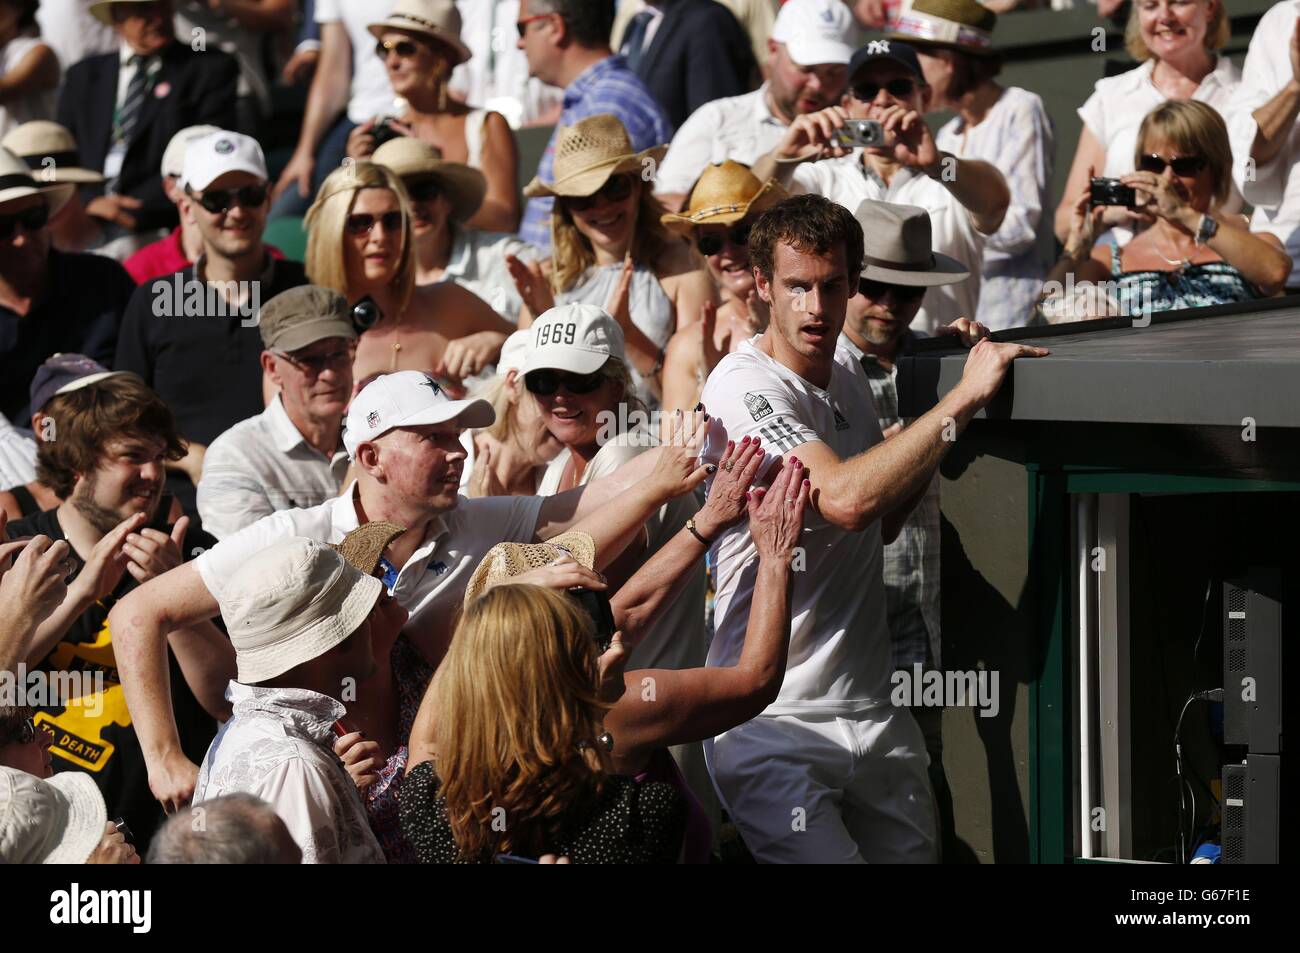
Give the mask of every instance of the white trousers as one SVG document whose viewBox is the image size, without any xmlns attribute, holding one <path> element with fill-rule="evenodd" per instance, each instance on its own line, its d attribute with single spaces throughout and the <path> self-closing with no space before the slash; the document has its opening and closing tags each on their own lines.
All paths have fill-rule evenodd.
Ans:
<svg viewBox="0 0 1300 953">
<path fill-rule="evenodd" d="M 933 863 L 938 858 L 936 814 L 927 772 L 928 760 L 923 735 L 907 708 L 884 707 L 846 715 L 822 714 L 760 716 L 727 732 L 705 745 L 708 765 L 719 795 L 755 859 L 762 863 Z"/>
</svg>

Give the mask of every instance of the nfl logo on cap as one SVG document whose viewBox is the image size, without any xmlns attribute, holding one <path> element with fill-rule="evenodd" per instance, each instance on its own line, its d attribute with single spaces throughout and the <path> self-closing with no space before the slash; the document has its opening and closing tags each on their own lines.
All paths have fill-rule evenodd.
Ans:
<svg viewBox="0 0 1300 953">
<path fill-rule="evenodd" d="M 371 427 L 375 427 L 379 424 L 380 416 L 377 411 L 372 411 L 366 416 L 367 424 Z"/>
</svg>

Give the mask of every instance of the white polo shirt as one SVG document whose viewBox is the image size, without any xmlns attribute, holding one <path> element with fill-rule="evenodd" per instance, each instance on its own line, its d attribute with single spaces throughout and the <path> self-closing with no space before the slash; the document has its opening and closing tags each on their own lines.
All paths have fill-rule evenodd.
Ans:
<svg viewBox="0 0 1300 953">
<path fill-rule="evenodd" d="M 319 25 L 338 21 L 344 28 L 350 41 L 352 66 L 347 116 L 353 123 L 360 124 L 376 116 L 396 114 L 395 96 L 383 61 L 374 54 L 376 39 L 367 29 L 368 24 L 383 21 L 395 5 L 395 0 L 315 0 L 315 20 Z"/>
<path fill-rule="evenodd" d="M 766 94 L 768 88 L 766 83 L 754 92 L 710 101 L 697 108 L 675 133 L 669 148 L 655 175 L 655 192 L 687 195 L 708 164 L 730 159 L 751 166 L 760 158 L 775 149 L 788 127 L 768 109 Z"/>
<path fill-rule="evenodd" d="M 316 506 L 338 495 L 348 468 L 348 456 L 341 447 L 327 459 L 297 430 L 277 394 L 263 413 L 237 423 L 214 440 L 205 454 L 202 475 L 197 490 L 197 506 L 205 531 L 220 540 L 278 510 Z"/>
<path fill-rule="evenodd" d="M 970 272 L 970 277 L 960 282 L 928 289 L 910 328 L 927 334 L 962 317 L 975 318 L 978 307 L 983 256 L 986 237 L 976 228 L 971 214 L 939 181 L 911 168 L 900 168 L 887 186 L 877 174 L 863 163 L 861 149 L 847 156 L 800 164 L 794 171 L 790 192 L 820 194 L 855 212 L 863 200 L 869 199 L 924 208 L 930 214 L 933 250 L 955 258 Z"/>
<path fill-rule="evenodd" d="M 786 672 L 779 696 L 763 715 L 846 713 L 889 704 L 891 654 L 882 571 L 882 544 L 879 521 L 860 532 L 848 532 L 831 524 L 808 507 L 801 542 L 801 558 L 793 575 L 791 638 Z M 787 456 L 805 443 L 822 441 L 843 460 L 865 451 L 882 439 L 868 381 L 856 361 L 835 362 L 828 390 L 814 386 L 758 349 L 756 336 L 725 357 L 705 383 L 702 399 L 713 419 L 703 457 L 716 464 L 728 440 L 758 435 L 766 452 Z M 716 571 L 714 635 L 708 658 L 709 666 L 730 666 L 739 662 L 753 597 L 756 550 L 746 520 L 721 535 L 712 550 Z"/>
<path fill-rule="evenodd" d="M 460 496 L 457 506 L 435 518 L 425 539 L 399 572 L 393 594 L 411 615 L 404 631 L 419 644 L 423 634 L 444 632 L 463 601 L 464 591 L 479 562 L 496 543 L 504 541 L 533 542 L 543 498 L 539 497 L 491 497 L 470 499 Z M 355 482 L 343 495 L 315 507 L 279 511 L 260 520 L 199 555 L 194 562 L 207 589 L 218 601 L 227 581 L 251 557 L 279 540 L 299 536 L 334 544 L 359 525 L 354 504 Z"/>
</svg>

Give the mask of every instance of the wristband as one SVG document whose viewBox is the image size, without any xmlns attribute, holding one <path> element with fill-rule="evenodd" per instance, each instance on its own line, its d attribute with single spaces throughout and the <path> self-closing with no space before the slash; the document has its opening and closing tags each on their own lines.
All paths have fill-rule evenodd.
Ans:
<svg viewBox="0 0 1300 953">
<path fill-rule="evenodd" d="M 694 517 L 690 517 L 686 522 L 685 527 L 697 541 L 707 548 L 711 548 L 713 542 L 706 538 L 696 529 Z"/>
</svg>

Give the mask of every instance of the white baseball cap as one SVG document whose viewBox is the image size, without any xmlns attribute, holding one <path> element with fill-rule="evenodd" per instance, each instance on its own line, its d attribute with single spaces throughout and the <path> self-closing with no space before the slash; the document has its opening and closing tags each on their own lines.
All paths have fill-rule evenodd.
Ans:
<svg viewBox="0 0 1300 953">
<path fill-rule="evenodd" d="M 278 542 L 250 558 L 234 574 L 222 589 L 219 606 L 236 654 L 238 682 L 257 683 L 273 678 L 334 648 L 359 629 L 385 589 L 381 580 L 354 569 L 333 547 L 301 536 Z"/>
<path fill-rule="evenodd" d="M 854 51 L 857 29 L 847 4 L 840 0 L 787 0 L 778 14 L 771 33 L 771 40 L 785 44 L 791 59 L 799 66 L 812 66 L 822 64 L 848 64 Z"/>
<path fill-rule="evenodd" d="M 165 149 L 161 163 L 161 175 L 179 179 L 183 174 L 187 143 L 220 131 L 220 127 L 212 125 L 197 125 L 184 128 L 172 136 Z"/>
<path fill-rule="evenodd" d="M 222 175 L 236 171 L 249 173 L 263 180 L 267 180 L 269 176 L 262 149 L 255 139 L 242 134 L 224 130 L 220 130 L 187 142 L 180 185 L 201 192 Z"/>
<path fill-rule="evenodd" d="M 531 328 L 516 331 L 509 335 L 503 345 L 496 366 L 496 375 L 502 375 L 511 370 L 522 372 L 527 356 L 529 344 L 532 336 Z"/>
<path fill-rule="evenodd" d="M 537 318 L 530 330 L 529 349 L 524 365 L 524 374 L 541 369 L 556 369 L 578 374 L 590 374 L 600 369 L 610 357 L 624 360 L 624 334 L 617 321 L 604 309 L 590 304 L 573 303 L 558 306 L 547 311 Z"/>
<path fill-rule="evenodd" d="M 77 771 L 61 772 L 45 780 L 12 767 L 0 767 L 0 864 L 84 864 L 104 836 L 107 823 L 107 811 L 103 797 L 91 776 Z"/>
<path fill-rule="evenodd" d="M 488 401 L 478 398 L 452 400 L 432 377 L 421 371 L 408 370 L 380 376 L 371 381 L 352 401 L 345 421 L 344 444 L 349 456 L 355 459 L 357 449 L 362 442 L 371 441 L 395 428 L 433 424 L 457 420 L 460 426 L 469 429 L 488 427 L 495 421 L 495 412 Z"/>
</svg>

